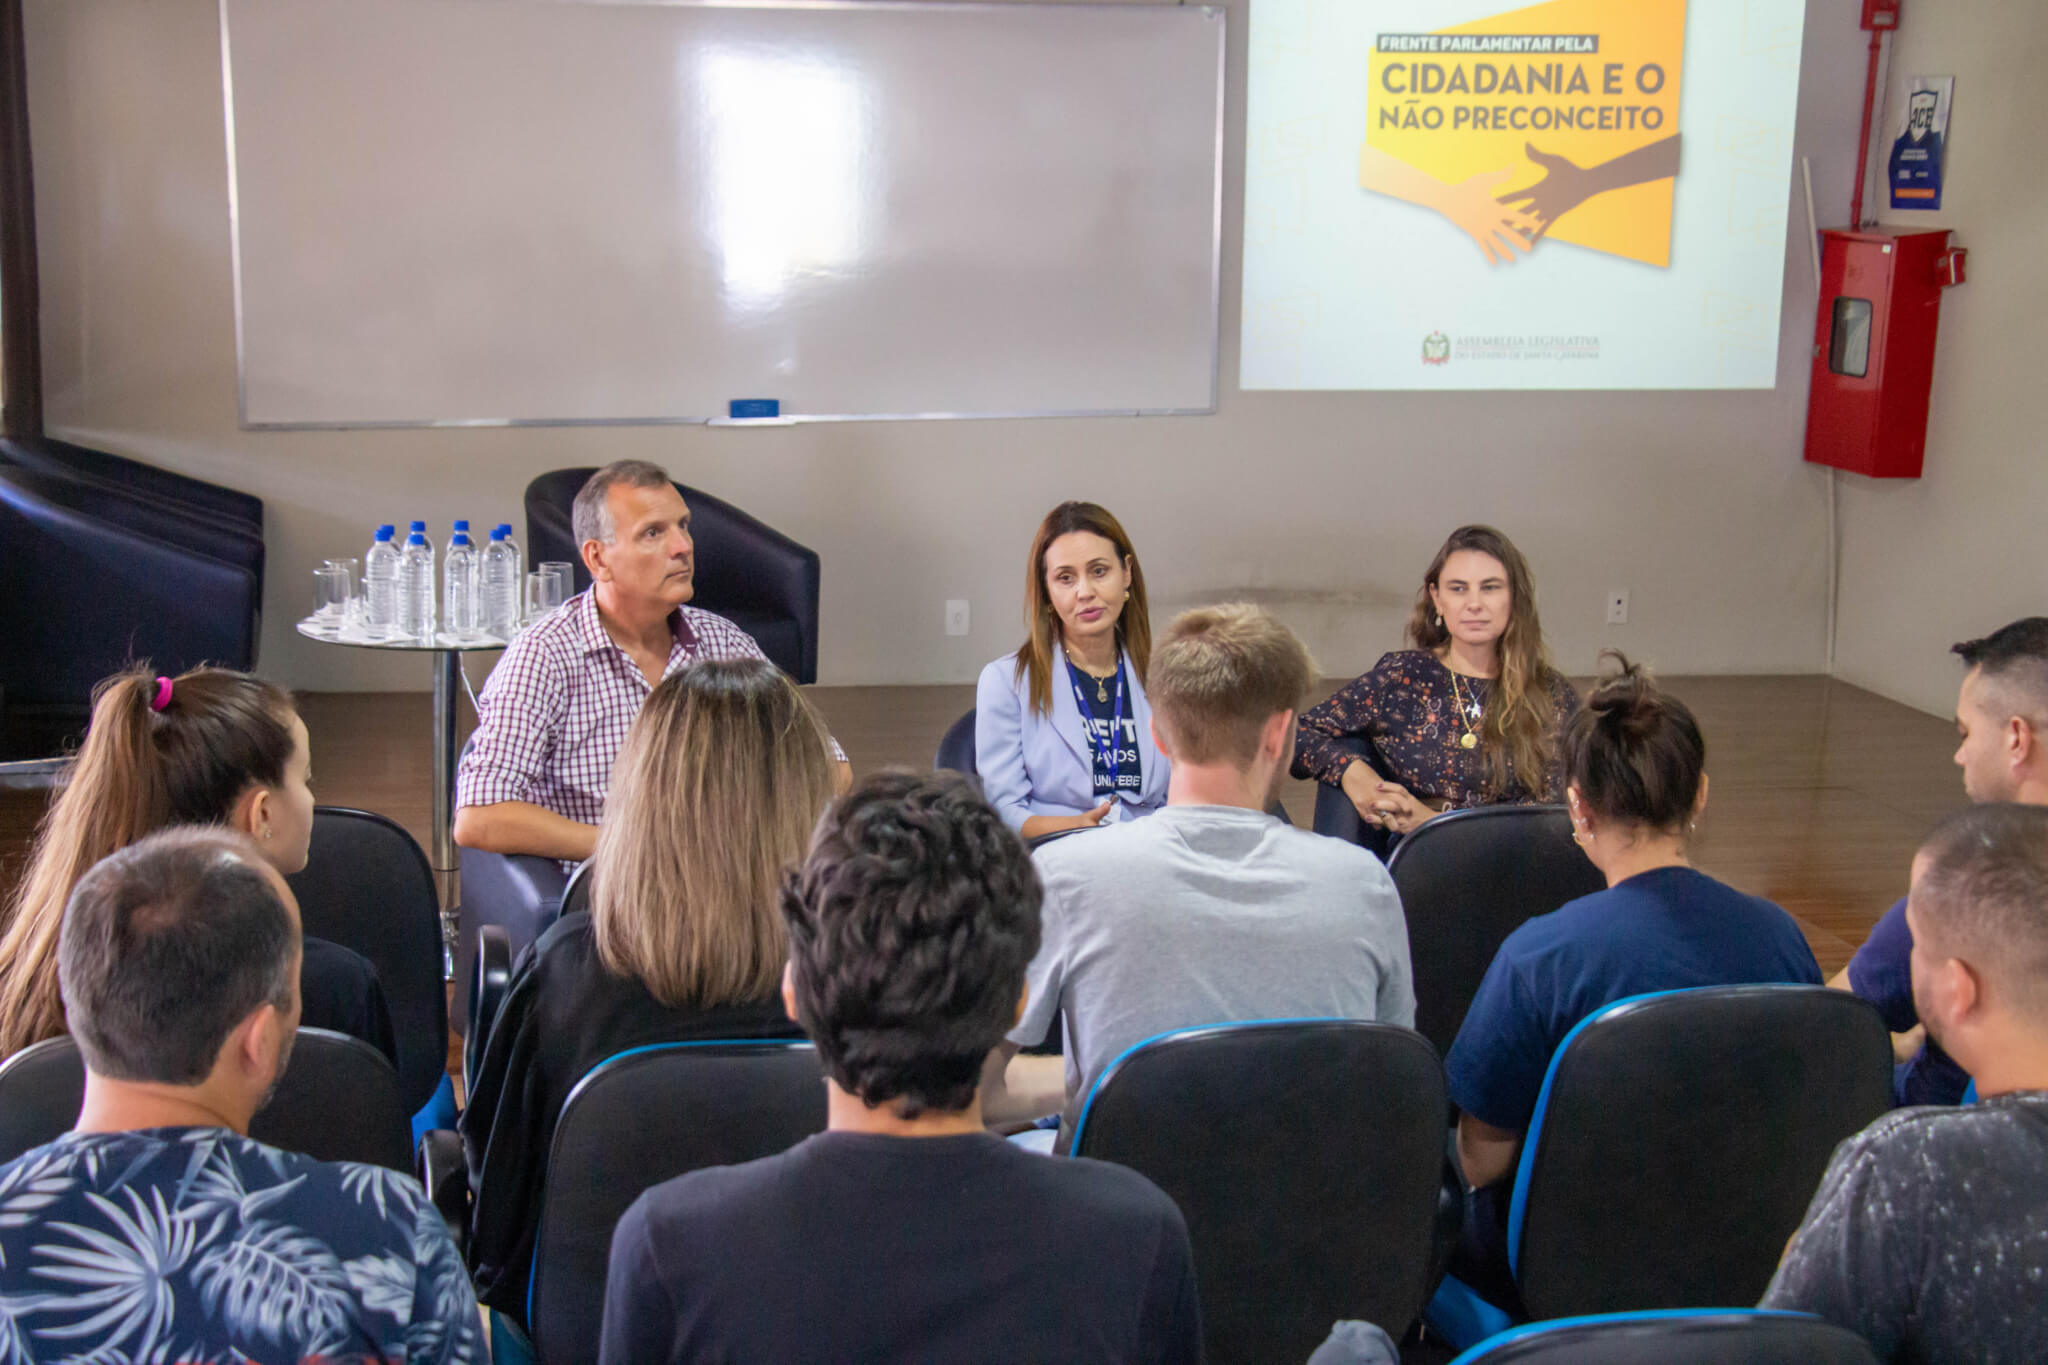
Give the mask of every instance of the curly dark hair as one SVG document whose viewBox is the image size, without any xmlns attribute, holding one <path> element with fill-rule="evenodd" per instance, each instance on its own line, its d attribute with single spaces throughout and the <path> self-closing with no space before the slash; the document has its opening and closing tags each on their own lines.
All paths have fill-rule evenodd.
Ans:
<svg viewBox="0 0 2048 1365">
<path fill-rule="evenodd" d="M 797 1018 L 816 1045 L 830 1078 L 873 1108 L 893 1102 L 903 1118 L 965 1110 L 974 1100 L 985 1059 L 1015 1021 L 1027 966 L 1039 947 L 1042 889 L 1025 847 L 967 780 L 956 774 L 883 773 L 869 778 L 826 810 L 804 863 L 785 877 L 780 904 L 787 924 Z"/>
</svg>

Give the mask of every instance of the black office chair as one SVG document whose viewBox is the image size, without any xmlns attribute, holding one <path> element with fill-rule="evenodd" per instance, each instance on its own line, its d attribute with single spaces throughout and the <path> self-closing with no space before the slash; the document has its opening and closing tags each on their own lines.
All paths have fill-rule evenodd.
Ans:
<svg viewBox="0 0 2048 1365">
<path fill-rule="evenodd" d="M 1453 1365 L 1878 1365 L 1871 1347 L 1857 1334 L 1809 1315 L 1755 1309 L 1710 1309 L 1601 1315 L 1556 1323 L 1537 1323 L 1508 1331 L 1459 1356 Z"/>
<path fill-rule="evenodd" d="M 1399 843 L 1388 863 L 1407 921 L 1416 1001 L 1416 1028 L 1446 1056 L 1488 967 L 1507 936 L 1524 921 L 1605 888 L 1605 881 L 1572 840 L 1569 818 L 1562 806 L 1498 806 L 1451 812 L 1426 822 Z"/>
<path fill-rule="evenodd" d="M 269 1145 L 324 1161 L 354 1161 L 412 1173 L 410 1113 L 403 1104 L 397 1074 L 382 1053 L 358 1039 L 321 1029 L 301 1028 L 277 1092 L 251 1123 L 250 1136 Z M 69 1131 L 76 1122 L 85 1086 L 84 1064 L 74 1040 L 67 1035 L 41 1042 L 0 1063 L 0 1162 L 6 1162 Z"/>
<path fill-rule="evenodd" d="M 262 584 L 261 545 L 185 518 L 129 492 L 15 464 L 0 465 L 0 640 L 0 760 L 44 758 L 74 747 L 86 725 L 93 688 L 101 679 L 142 657 L 169 675 L 206 662 L 247 669 L 256 659 Z"/>
<path fill-rule="evenodd" d="M 1074 1126 L 1072 1154 L 1116 1162 L 1137 1170 L 1176 1200 L 1187 1222 L 1201 1291 L 1208 1359 L 1214 1363 L 1305 1360 L 1338 1319 L 1364 1319 L 1399 1337 L 1426 1301 L 1444 1147 L 1445 1083 L 1439 1059 L 1420 1036 L 1396 1026 L 1349 1020 L 1293 1020 L 1230 1024 L 1181 1031 L 1147 1041 L 1118 1058 L 1094 1085 Z"/>
<path fill-rule="evenodd" d="M 956 771 L 978 779 L 975 733 L 976 708 L 971 708 L 949 726 L 941 739 L 934 760 L 934 771 Z"/>
<path fill-rule="evenodd" d="M 775 1155 L 824 1128 L 827 1111 L 822 1069 L 810 1043 L 776 1042 L 679 1043 L 632 1049 L 594 1067 L 569 1095 L 555 1128 L 538 1228 L 527 1314 L 533 1342 L 544 1365 L 596 1360 L 611 1239 L 619 1219 L 644 1190 L 690 1171 Z"/>
<path fill-rule="evenodd" d="M 1816 986 L 1749 985 L 1652 993 L 1614 1002 L 1580 1022 L 1554 1054 L 1523 1148 L 1512 1192 L 1506 1242 L 1520 1297 L 1533 1320 L 1601 1313 L 1755 1302 L 1763 1295 L 1790 1235 L 1798 1228 L 1836 1145 L 1889 1110 L 1892 1061 L 1889 1036 L 1875 1007 L 1847 993 Z M 1453 1277 L 1445 1280 L 1429 1310 L 1430 1323 L 1456 1344 L 1468 1345 L 1512 1324 L 1507 1315 Z"/>
<path fill-rule="evenodd" d="M 442 967 L 442 936 L 435 880 L 426 857 L 412 837 L 390 819 L 370 812 L 340 807 L 320 807 L 315 810 L 308 866 L 287 879 L 299 902 L 304 932 L 350 948 L 368 958 L 376 969 L 389 1006 L 397 1050 L 401 1092 L 410 1114 L 425 1106 L 446 1077 L 448 1052 L 447 992 Z"/>
<path fill-rule="evenodd" d="M 696 548 L 693 605 L 729 620 L 752 636 L 768 658 L 803 685 L 816 682 L 821 568 L 817 553 L 716 496 L 676 483 L 691 512 L 690 532 Z M 595 471 L 593 467 L 554 470 L 534 478 L 525 491 L 528 554 L 532 562 L 564 561 L 573 565 L 577 592 L 590 582 L 573 532 L 571 512 L 575 495 Z"/>
</svg>

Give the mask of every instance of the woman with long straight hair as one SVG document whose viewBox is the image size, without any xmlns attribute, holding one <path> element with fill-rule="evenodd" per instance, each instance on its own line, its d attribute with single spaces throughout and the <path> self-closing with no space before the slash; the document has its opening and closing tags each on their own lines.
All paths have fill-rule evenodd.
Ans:
<svg viewBox="0 0 2048 1365">
<path fill-rule="evenodd" d="M 1366 823 L 1404 835 L 1443 810 L 1482 805 L 1561 801 L 1558 736 L 1580 706 L 1576 691 L 1548 660 L 1527 562 L 1504 534 L 1491 527 L 1472 524 L 1455 530 L 1432 559 L 1406 629 L 1411 648 L 1386 654 L 1372 669 L 1300 717 L 1293 773 L 1341 788 Z"/>
<path fill-rule="evenodd" d="M 1026 640 L 1020 648 L 984 666 L 977 686 L 976 765 L 986 796 L 1005 821 L 1027 838 L 1149 814 L 1165 803 L 1169 764 L 1152 743 L 1145 680 L 1153 643 L 1143 574 L 1129 537 L 1112 513 L 1094 503 L 1071 501 L 1056 506 L 1041 523 L 1028 553 L 1025 587 Z"/>
<path fill-rule="evenodd" d="M 66 1032 L 55 954 L 65 906 L 77 881 L 99 860 L 163 828 L 179 824 L 226 825 L 250 835 L 267 861 L 288 876 L 307 863 L 314 805 L 308 731 L 286 691 L 250 674 L 204 666 L 174 677 L 157 676 L 144 664 L 104 680 L 96 687 L 87 734 L 63 787 L 41 823 L 32 855 L 14 894 L 0 947 L 0 1057 Z M 395 1059 L 391 1024 L 380 984 L 368 960 L 341 946 L 307 936 L 301 973 L 302 1023 L 359 1036 Z"/>
<path fill-rule="evenodd" d="M 697 662 L 652 689 L 620 750 L 592 864 L 590 910 L 565 915 L 523 951 L 487 1042 L 460 1126 L 476 1195 L 468 1251 L 482 1302 L 522 1321 L 552 1131 L 569 1093 L 590 1069 L 627 1047 L 691 1040 L 796 1037 L 802 1032 L 785 1014 L 779 992 L 788 946 L 777 902 L 780 873 L 803 856 L 816 820 L 835 792 L 837 768 L 823 722 L 793 682 L 770 663 L 758 660 Z"/>
</svg>

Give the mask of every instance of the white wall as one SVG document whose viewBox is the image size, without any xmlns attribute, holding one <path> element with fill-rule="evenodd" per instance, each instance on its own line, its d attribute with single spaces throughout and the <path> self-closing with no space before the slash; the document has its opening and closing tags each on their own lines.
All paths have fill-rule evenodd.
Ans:
<svg viewBox="0 0 2048 1365">
<path fill-rule="evenodd" d="M 1969 253 L 1970 282 L 1943 295 L 1923 479 L 1880 482 L 1844 474 L 1840 494 L 1842 576 L 1836 671 L 1844 679 L 1941 715 L 1952 714 L 1960 668 L 1947 649 L 2022 616 L 2048 613 L 2048 387 L 2040 371 L 2042 325 L 2048 314 L 2048 262 L 2042 249 L 2048 187 L 2041 163 L 2043 131 L 2048 129 L 2048 6 L 2037 0 L 1969 0 L 1961 5 L 1908 7 L 1891 59 L 1890 108 L 1896 111 L 1907 76 L 1955 76 L 1942 211 L 1879 213 L 1888 225 L 1952 228 Z M 1888 117 L 1877 156 L 1888 155 L 1891 135 Z"/>
<path fill-rule="evenodd" d="M 1093 497 L 1123 517 L 1145 562 L 1159 611 L 1230 595 L 1273 604 L 1303 635 L 1329 673 L 1352 673 L 1395 645 L 1425 559 L 1451 526 L 1471 519 L 1499 523 L 1531 558 L 1558 663 L 1585 672 L 1602 646 L 1619 645 L 1671 672 L 1812 672 L 1823 664 L 1825 481 L 1800 461 L 1814 292 L 1797 197 L 1789 237 L 1779 385 L 1775 391 L 1657 394 L 1239 394 L 1235 388 L 1246 3 L 1232 3 L 1221 407 L 1211 418 L 824 425 L 775 430 L 635 428 L 253 433 L 238 430 L 218 33 L 213 0 L 26 0 L 48 407 L 52 431 L 246 489 L 266 499 L 271 556 L 262 669 L 297 688 L 424 689 L 423 665 L 302 642 L 289 629 L 308 604 L 307 568 L 322 555 L 360 551 L 374 522 L 412 516 L 519 521 L 519 490 L 538 471 L 629 456 L 660 460 L 682 480 L 732 500 L 820 551 L 825 566 L 821 682 L 960 682 L 1018 639 L 1023 552 L 1038 517 L 1061 497 Z M 1850 0 L 1810 0 L 1797 152 L 1811 156 L 1823 223 L 1845 218 L 1863 59 Z M 975 629 L 965 640 L 942 635 L 942 601 L 970 598 Z M 1610 586 L 1631 590 L 1631 623 L 1606 627 L 1601 602 Z"/>
</svg>

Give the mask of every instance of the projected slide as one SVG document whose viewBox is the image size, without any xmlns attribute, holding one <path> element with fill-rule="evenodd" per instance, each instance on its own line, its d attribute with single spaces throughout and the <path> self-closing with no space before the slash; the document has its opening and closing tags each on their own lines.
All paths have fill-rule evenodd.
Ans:
<svg viewBox="0 0 2048 1365">
<path fill-rule="evenodd" d="M 1259 0 L 1251 14 L 1240 387 L 1247 389 L 1633 389 L 1770 388 L 1775 382 L 1804 0 L 1558 0 L 1510 8 L 1495 0 Z"/>
</svg>

